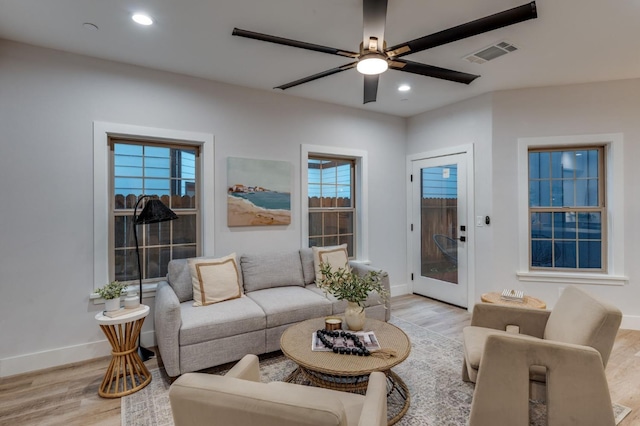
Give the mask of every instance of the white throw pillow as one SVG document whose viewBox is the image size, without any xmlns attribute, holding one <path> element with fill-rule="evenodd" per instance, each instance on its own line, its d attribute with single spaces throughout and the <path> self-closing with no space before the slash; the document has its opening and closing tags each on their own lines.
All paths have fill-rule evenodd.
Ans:
<svg viewBox="0 0 640 426">
<path fill-rule="evenodd" d="M 336 270 L 340 268 L 347 269 L 349 268 L 348 263 L 348 259 L 347 244 L 343 244 L 338 246 L 318 247 L 312 247 L 314 258 L 314 265 L 316 276 L 316 285 L 323 277 L 320 271 L 320 263 L 330 264 L 332 270 Z"/>
<path fill-rule="evenodd" d="M 241 297 L 242 291 L 239 281 L 239 273 L 236 258 L 236 254 L 233 253 L 229 255 L 221 258 L 200 258 L 187 260 L 192 280 L 193 290 L 194 306 L 203 306 L 223 301 Z"/>
</svg>

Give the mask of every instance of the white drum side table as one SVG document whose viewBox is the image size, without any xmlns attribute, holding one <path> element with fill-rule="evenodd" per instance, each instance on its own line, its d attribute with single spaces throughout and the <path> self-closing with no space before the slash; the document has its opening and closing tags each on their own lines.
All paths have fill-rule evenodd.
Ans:
<svg viewBox="0 0 640 426">
<path fill-rule="evenodd" d="M 105 316 L 102 312 L 96 314 L 95 318 L 112 346 L 112 357 L 98 392 L 101 397 L 110 398 L 116 398 L 131 394 L 141 389 L 150 383 L 151 375 L 137 353 L 137 341 L 145 318 L 150 312 L 149 306 L 141 305 L 144 309 L 113 318 Z"/>
</svg>

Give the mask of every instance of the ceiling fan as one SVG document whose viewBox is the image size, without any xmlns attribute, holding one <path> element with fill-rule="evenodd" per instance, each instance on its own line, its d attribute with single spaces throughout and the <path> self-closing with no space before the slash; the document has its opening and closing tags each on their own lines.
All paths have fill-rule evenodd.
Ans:
<svg viewBox="0 0 640 426">
<path fill-rule="evenodd" d="M 379 75 L 389 68 L 396 70 L 467 84 L 480 76 L 402 59 L 404 56 L 528 20 L 537 18 L 536 1 L 504 11 L 391 47 L 387 47 L 384 38 L 388 0 L 363 0 L 363 41 L 358 52 L 354 52 L 235 28 L 232 35 L 294 47 L 356 59 L 353 62 L 275 87 L 283 90 L 344 71 L 355 68 L 364 75 L 364 104 L 376 101 Z"/>
</svg>

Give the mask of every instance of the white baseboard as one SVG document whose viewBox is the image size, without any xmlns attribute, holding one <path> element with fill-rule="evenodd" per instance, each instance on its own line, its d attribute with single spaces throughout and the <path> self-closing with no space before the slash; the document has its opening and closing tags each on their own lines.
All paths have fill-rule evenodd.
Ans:
<svg viewBox="0 0 640 426">
<path fill-rule="evenodd" d="M 88 360 L 108 356 L 111 352 L 111 347 L 108 341 L 105 340 L 59 348 L 50 350 L 12 357 L 0 359 L 0 378 L 6 377 L 29 372 Z M 155 334 L 153 330 L 151 331 L 146 331 L 142 333 L 142 342 L 143 346 L 148 347 L 155 346 Z"/>
<path fill-rule="evenodd" d="M 403 295 L 407 294 L 411 294 L 411 289 L 409 285 L 409 284 L 404 283 L 406 284 L 396 284 L 391 286 L 390 289 L 391 297 Z"/>
<path fill-rule="evenodd" d="M 108 356 L 111 352 L 111 347 L 107 340 L 104 340 L 90 343 L 71 346 L 8 358 L 0 359 L 0 378 L 8 377 L 15 375 L 87 360 Z M 640 330 L 640 316 L 624 315 L 622 320 L 621 329 Z M 142 344 L 146 347 L 150 347 L 155 346 L 155 332 L 151 330 L 142 333 Z M 391 286 L 391 296 L 398 296 L 411 293 L 409 285 L 405 284 Z"/>
<path fill-rule="evenodd" d="M 620 328 L 623 329 L 636 330 L 640 330 L 640 316 L 627 315 L 623 315 L 622 323 L 621 324 Z"/>
</svg>

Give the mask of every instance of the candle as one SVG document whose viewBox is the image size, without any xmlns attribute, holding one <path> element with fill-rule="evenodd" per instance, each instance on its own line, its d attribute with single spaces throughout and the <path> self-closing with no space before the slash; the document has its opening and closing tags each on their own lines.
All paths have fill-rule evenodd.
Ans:
<svg viewBox="0 0 640 426">
<path fill-rule="evenodd" d="M 333 330 L 337 330 L 341 329 L 342 325 L 342 320 L 339 318 L 326 318 L 325 321 L 325 329 L 330 331 Z"/>
</svg>

